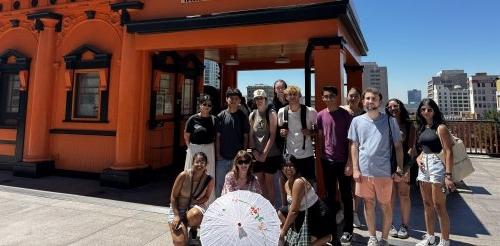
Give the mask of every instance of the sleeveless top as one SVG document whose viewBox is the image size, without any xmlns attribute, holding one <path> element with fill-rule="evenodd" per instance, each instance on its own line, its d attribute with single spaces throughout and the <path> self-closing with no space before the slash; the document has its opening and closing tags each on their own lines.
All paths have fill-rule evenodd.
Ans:
<svg viewBox="0 0 500 246">
<path fill-rule="evenodd" d="M 253 131 L 253 136 L 252 136 L 254 143 L 254 147 L 261 153 L 263 152 L 268 141 L 270 136 L 270 127 L 267 120 L 265 115 L 267 110 L 263 112 L 259 112 L 258 110 L 254 110 L 249 117 L 251 126 Z M 267 156 L 269 157 L 279 156 L 281 154 L 276 144 L 273 143 L 273 145 Z M 269 110 L 268 113 L 274 112 L 274 110 Z"/>
<path fill-rule="evenodd" d="M 418 142 L 422 147 L 424 153 L 428 154 L 433 153 L 440 153 L 442 149 L 442 146 L 439 137 L 436 132 L 436 130 L 431 128 L 425 128 L 425 130 L 421 133 L 419 137 Z"/>
<path fill-rule="evenodd" d="M 308 187 L 307 183 L 305 184 L 307 190 L 305 196 L 301 201 L 299 211 L 305 211 L 306 209 L 306 200 L 307 202 L 307 209 L 314 205 L 317 201 L 319 199 L 314 189 L 310 184 L 308 189 L 307 187 Z M 290 193 L 287 193 L 287 200 L 289 205 L 291 205 L 292 202 L 291 190 Z"/>
<path fill-rule="evenodd" d="M 190 201 L 193 202 L 197 197 L 201 197 L 205 195 L 207 191 L 206 187 L 200 192 L 201 187 L 206 181 L 206 179 L 210 177 L 208 174 L 204 173 L 199 181 L 193 181 L 193 172 L 191 168 L 186 171 L 186 176 L 182 184 L 181 189 L 177 198 L 177 205 L 179 210 L 185 209 L 189 209 L 191 206 Z M 206 209 L 207 207 L 207 203 L 203 204 L 196 204 L 199 206 Z M 191 197 L 198 193 L 200 194 L 196 197 Z"/>
</svg>

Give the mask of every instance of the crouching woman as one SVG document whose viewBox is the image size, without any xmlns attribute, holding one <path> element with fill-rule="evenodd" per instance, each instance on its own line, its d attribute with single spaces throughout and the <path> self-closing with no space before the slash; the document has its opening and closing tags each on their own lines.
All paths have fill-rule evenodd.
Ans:
<svg viewBox="0 0 500 246">
<path fill-rule="evenodd" d="M 287 180 L 284 185 L 289 206 L 284 206 L 278 211 L 278 215 L 282 223 L 280 234 L 280 240 L 284 240 L 289 229 L 299 232 L 304 222 L 306 209 L 307 211 L 307 223 L 310 234 L 310 241 L 313 246 L 320 245 L 324 245 L 329 242 L 334 242 L 332 235 L 334 226 L 332 217 L 327 207 L 317 195 L 311 184 L 298 172 L 297 166 L 297 160 L 293 155 L 285 154 L 283 164 L 282 171 Z"/>
<path fill-rule="evenodd" d="M 188 235 L 188 227 L 192 228 L 189 232 L 190 237 L 195 238 L 197 229 L 202 221 L 204 213 L 207 207 L 207 202 L 214 188 L 214 181 L 212 177 L 207 174 L 207 157 L 205 153 L 201 152 L 196 152 L 193 157 L 193 163 L 192 168 L 185 170 L 178 175 L 174 183 L 171 195 L 171 207 L 173 215 L 168 220 L 174 245 L 187 245 L 189 240 Z"/>
</svg>

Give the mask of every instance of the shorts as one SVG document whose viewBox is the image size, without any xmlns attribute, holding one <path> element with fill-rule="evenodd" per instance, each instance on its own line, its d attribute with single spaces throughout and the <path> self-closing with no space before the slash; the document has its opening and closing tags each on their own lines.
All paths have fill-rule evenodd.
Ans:
<svg viewBox="0 0 500 246">
<path fill-rule="evenodd" d="M 265 162 L 255 162 L 255 163 L 253 167 L 253 172 L 256 173 L 264 172 L 269 174 L 273 174 L 277 172 L 281 167 L 281 163 L 282 157 L 280 156 L 271 156 L 273 157 L 268 157 Z"/>
<path fill-rule="evenodd" d="M 167 222 L 170 223 L 172 222 L 175 216 L 171 207 L 170 206 L 167 212 Z M 202 207 L 197 205 L 195 205 L 191 208 L 195 208 L 198 209 L 203 215 L 206 211 L 207 210 Z M 185 215 L 187 213 L 187 209 L 179 209 L 179 214 Z M 187 216 L 185 216 L 182 218 L 182 222 L 186 224 L 187 224 Z"/>
<path fill-rule="evenodd" d="M 421 181 L 425 182 L 443 184 L 445 180 L 445 166 L 441 159 L 434 153 L 426 154 L 428 153 L 423 153 L 422 158 L 424 165 L 425 169 L 419 168 L 417 179 L 417 181 Z"/>
<path fill-rule="evenodd" d="M 316 181 L 315 166 L 315 160 L 313 156 L 309 157 L 308 157 L 301 159 L 296 159 L 296 168 L 299 173 L 310 182 L 314 181 L 315 182 Z"/>
<path fill-rule="evenodd" d="M 391 198 L 393 186 L 393 179 L 390 177 L 369 177 L 361 176 L 361 182 L 356 182 L 355 194 L 360 197 L 368 199 L 372 199 L 376 197 L 379 202 L 383 204 L 388 204 L 391 202 Z"/>
</svg>

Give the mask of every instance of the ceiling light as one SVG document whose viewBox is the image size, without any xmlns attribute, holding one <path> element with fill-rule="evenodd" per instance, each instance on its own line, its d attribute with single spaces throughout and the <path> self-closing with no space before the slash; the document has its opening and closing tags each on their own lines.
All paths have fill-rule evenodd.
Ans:
<svg viewBox="0 0 500 246">
<path fill-rule="evenodd" d="M 225 65 L 230 66 L 236 66 L 240 64 L 238 60 L 234 58 L 236 57 L 233 54 L 232 56 L 231 54 L 230 59 L 226 60 Z"/>
<path fill-rule="evenodd" d="M 285 58 L 284 51 L 284 47 L 285 46 L 281 45 L 281 51 L 280 55 L 275 61 L 276 64 L 286 64 L 290 63 L 290 59 L 286 57 Z"/>
</svg>

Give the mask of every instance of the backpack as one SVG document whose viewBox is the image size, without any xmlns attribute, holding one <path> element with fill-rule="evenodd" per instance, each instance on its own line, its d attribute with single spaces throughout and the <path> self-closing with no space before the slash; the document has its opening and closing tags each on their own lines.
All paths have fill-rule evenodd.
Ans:
<svg viewBox="0 0 500 246">
<path fill-rule="evenodd" d="M 308 128 L 307 127 L 306 117 L 307 111 L 307 106 L 302 104 L 300 106 L 301 112 L 300 116 L 301 122 L 301 126 L 303 130 Z M 289 107 L 288 105 L 284 107 L 284 123 L 283 127 L 284 129 L 288 129 L 288 113 Z M 306 137 L 304 134 L 303 139 L 303 143 L 302 148 L 303 150 L 305 149 L 305 145 Z"/>
</svg>

